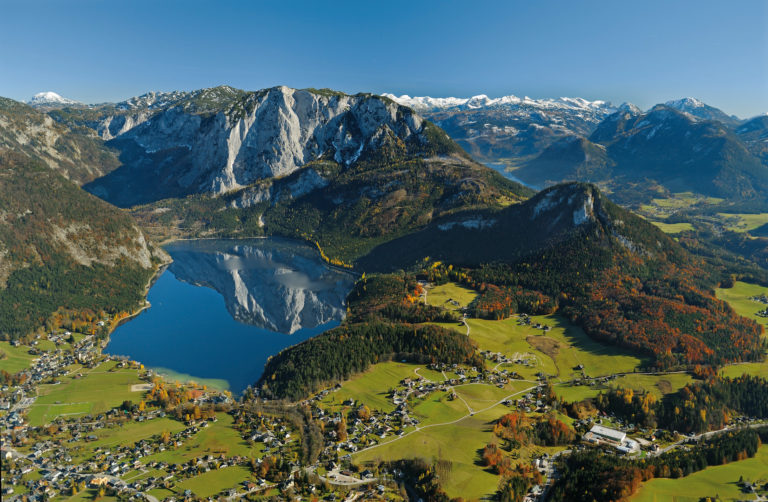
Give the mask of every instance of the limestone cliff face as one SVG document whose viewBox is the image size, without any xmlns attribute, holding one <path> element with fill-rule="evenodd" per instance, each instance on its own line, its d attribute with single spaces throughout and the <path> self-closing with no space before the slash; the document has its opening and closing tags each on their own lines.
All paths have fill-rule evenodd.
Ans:
<svg viewBox="0 0 768 502">
<path fill-rule="evenodd" d="M 345 300 L 354 278 L 349 274 L 328 268 L 321 262 L 314 249 L 307 246 L 277 239 L 251 241 L 195 241 L 174 243 L 168 249 L 174 260 L 169 270 L 180 280 L 214 289 L 223 296 L 228 310 L 236 320 L 289 335 L 302 328 L 312 328 L 329 322 L 342 320 L 346 312 Z"/>
<path fill-rule="evenodd" d="M 123 166 L 113 173 L 87 186 L 89 191 L 119 205 L 127 205 L 194 193 L 220 194 L 250 185 L 260 180 L 286 176 L 312 161 L 321 158 L 332 159 L 343 166 L 351 165 L 368 152 L 376 151 L 383 141 L 395 138 L 403 142 L 426 142 L 423 119 L 410 109 L 381 96 L 367 95 L 348 95 L 326 91 L 300 90 L 278 87 L 255 92 L 243 92 L 225 86 L 191 93 L 153 94 L 96 111 L 99 117 L 87 124 L 112 146 L 120 150 Z"/>
</svg>

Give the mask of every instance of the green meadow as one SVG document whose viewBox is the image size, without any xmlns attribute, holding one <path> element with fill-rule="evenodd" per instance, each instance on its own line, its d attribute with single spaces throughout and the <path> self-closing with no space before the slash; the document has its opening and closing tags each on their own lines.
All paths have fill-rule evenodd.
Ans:
<svg viewBox="0 0 768 502">
<path fill-rule="evenodd" d="M 122 446 L 131 446 L 138 441 L 161 435 L 165 430 L 172 434 L 185 429 L 184 423 L 168 418 L 157 418 L 143 422 L 130 422 L 114 427 L 99 429 L 91 434 L 97 436 L 97 440 L 74 443 L 74 447 L 82 447 L 81 454 L 78 450 L 73 454 L 73 458 L 82 457 L 83 459 L 91 457 L 93 451 L 97 448 L 109 449 Z"/>
<path fill-rule="evenodd" d="M 403 458 L 423 458 L 429 461 L 440 459 L 449 461 L 451 466 L 449 472 L 441 477 L 441 485 L 450 496 L 456 497 L 460 496 L 466 500 L 491 499 L 501 478 L 479 465 L 481 451 L 485 445 L 495 440 L 492 431 L 493 424 L 507 409 L 501 405 L 492 409 L 469 416 L 453 424 L 444 426 L 425 427 L 400 438 L 354 455 L 353 460 L 357 463 Z M 531 447 L 523 450 L 517 450 L 519 460 L 530 458 L 531 455 L 545 452 L 552 453 L 562 448 Z"/>
<path fill-rule="evenodd" d="M 460 307 L 467 307 L 477 296 L 477 292 L 473 290 L 451 282 L 436 286 L 428 290 L 427 297 L 427 301 L 430 305 L 442 307 L 454 311 L 457 307 L 449 302 L 452 300 L 458 303 Z"/>
<path fill-rule="evenodd" d="M 406 378 L 417 379 L 419 374 L 427 378 L 424 368 L 412 364 L 393 362 L 383 362 L 373 366 L 366 371 L 354 376 L 342 384 L 342 388 L 331 392 L 322 401 L 323 406 L 331 408 L 340 407 L 343 402 L 352 399 L 364 404 L 373 410 L 377 410 L 387 413 L 394 411 L 395 407 L 388 393 L 389 389 L 398 387 L 400 381 Z M 419 373 L 413 372 L 418 368 Z"/>
<path fill-rule="evenodd" d="M 607 384 L 574 386 L 566 383 L 554 386 L 555 393 L 568 402 L 579 401 L 589 398 L 593 398 L 610 388 L 630 388 L 636 391 L 647 391 L 659 398 L 665 394 L 674 392 L 693 381 L 692 377 L 687 372 L 662 375 L 653 375 L 631 374 L 618 377 Z"/>
<path fill-rule="evenodd" d="M 438 459 L 451 461 L 451 473 L 441 478 L 445 491 L 452 496 L 461 496 L 469 500 L 490 496 L 495 492 L 499 480 L 498 476 L 477 465 L 482 448 L 491 441 L 493 421 L 501 415 L 501 411 L 491 410 L 465 419 L 449 426 L 438 426 L 419 430 L 399 439 L 353 456 L 355 462 L 365 462 L 380 459 L 392 459 L 421 457 L 430 461 Z"/>
<path fill-rule="evenodd" d="M 737 484 L 742 475 L 744 480 L 768 482 L 768 445 L 762 445 L 755 457 L 719 466 L 713 466 L 683 478 L 675 479 L 654 479 L 643 484 L 636 495 L 631 498 L 632 502 L 697 502 L 704 497 L 714 497 L 718 494 L 721 501 L 750 500 L 755 500 L 755 496 L 743 493 Z"/>
<path fill-rule="evenodd" d="M 768 307 L 767 305 L 751 300 L 750 297 L 763 295 L 764 294 L 768 295 L 768 287 L 737 281 L 732 288 L 719 288 L 715 290 L 717 298 L 725 301 L 740 315 L 754 320 L 768 329 L 768 318 L 754 315 L 759 311 Z"/>
<path fill-rule="evenodd" d="M 500 321 L 477 319 L 468 319 L 470 330 L 470 337 L 477 342 L 480 350 L 499 352 L 511 358 L 528 358 L 533 362 L 533 366 L 519 365 L 505 365 L 504 368 L 516 371 L 522 376 L 528 379 L 534 378 L 536 373 L 541 372 L 555 376 L 557 380 L 567 380 L 582 373 L 576 368 L 581 364 L 587 376 L 598 376 L 616 373 L 631 372 L 643 364 L 644 360 L 625 350 L 597 342 L 588 337 L 582 330 L 559 315 L 531 316 L 532 324 L 540 323 L 551 327 L 548 332 L 528 326 L 519 324 L 517 316 Z M 465 332 L 466 328 L 450 323 L 443 323 L 442 326 Z"/>
<path fill-rule="evenodd" d="M 746 214 L 718 213 L 726 229 L 737 232 L 748 232 L 764 225 L 768 223 L 768 213 Z"/>
<path fill-rule="evenodd" d="M 120 369 L 113 371 L 108 370 L 115 367 L 116 362 L 106 362 L 91 370 L 82 370 L 83 376 L 78 378 L 75 373 L 60 378 L 61 384 L 44 384 L 39 386 L 37 399 L 30 409 L 28 419 L 32 426 L 44 425 L 59 416 L 98 414 L 120 405 L 124 400 L 130 400 L 137 404 L 143 397 L 144 393 L 131 391 L 131 385 L 144 383 L 138 377 L 138 369 Z"/>
<path fill-rule="evenodd" d="M 764 304 L 753 301 L 748 298 L 768 293 L 768 288 L 753 284 L 742 282 L 736 282 L 732 288 L 720 288 L 715 290 L 716 294 L 718 298 L 727 302 L 738 314 L 751 319 L 762 325 L 768 334 L 768 318 L 762 317 L 755 315 L 758 311 L 768 307 Z M 747 363 L 730 365 L 722 368 L 721 373 L 726 376 L 733 377 L 749 374 L 768 378 L 768 360 L 763 362 Z"/>
<path fill-rule="evenodd" d="M 433 392 L 413 406 L 413 413 L 420 421 L 420 426 L 450 422 L 459 419 L 468 414 L 467 406 L 459 399 L 450 400 L 450 392 Z"/>
<path fill-rule="evenodd" d="M 684 231 L 693 230 L 691 223 L 686 222 L 672 223 L 668 223 L 657 221 L 650 220 L 654 225 L 661 229 L 664 233 L 671 234 L 676 234 L 680 233 Z"/>
<path fill-rule="evenodd" d="M 241 482 L 250 478 L 251 474 L 248 468 L 241 466 L 231 466 L 226 468 L 213 470 L 183 481 L 176 485 L 175 490 L 180 493 L 187 489 L 191 490 L 197 497 L 208 497 L 218 494 L 222 491 L 233 487 L 237 487 Z"/>
<path fill-rule="evenodd" d="M 209 422 L 209 425 L 190 438 L 184 441 L 182 446 L 149 456 L 144 461 L 149 462 L 154 460 L 172 463 L 183 463 L 197 457 L 210 454 L 217 456 L 222 454 L 228 457 L 240 455 L 240 456 L 259 457 L 264 444 L 257 443 L 253 447 L 243 438 L 238 431 L 233 428 L 233 417 L 227 414 L 219 413 L 216 422 Z"/>
<path fill-rule="evenodd" d="M 38 357 L 28 353 L 30 347 L 22 345 L 17 347 L 12 346 L 8 341 L 0 341 L 0 369 L 12 374 L 16 373 L 31 366 L 33 358 Z"/>
</svg>

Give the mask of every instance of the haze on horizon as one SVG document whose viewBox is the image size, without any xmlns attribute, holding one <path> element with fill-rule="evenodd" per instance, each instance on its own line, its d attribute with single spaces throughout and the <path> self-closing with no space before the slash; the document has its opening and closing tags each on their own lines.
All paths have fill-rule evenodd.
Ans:
<svg viewBox="0 0 768 502">
<path fill-rule="evenodd" d="M 123 100 L 150 91 L 190 90 L 224 84 L 250 90 L 279 85 L 295 87 L 327 87 L 351 93 L 362 92 L 465 97 L 481 94 L 497 97 L 510 94 L 540 98 L 567 96 L 633 103 L 645 109 L 659 102 L 690 96 L 744 118 L 768 112 L 768 2 L 753 0 L 731 3 L 708 1 L 665 2 L 656 0 L 636 4 L 598 0 L 580 2 L 474 1 L 360 3 L 356 2 L 266 2 L 138 1 L 122 4 L 89 0 L 59 2 L 38 0 L 6 1 L 0 24 L 0 95 L 24 101 L 41 91 L 54 91 L 65 97 L 88 103 Z"/>
</svg>

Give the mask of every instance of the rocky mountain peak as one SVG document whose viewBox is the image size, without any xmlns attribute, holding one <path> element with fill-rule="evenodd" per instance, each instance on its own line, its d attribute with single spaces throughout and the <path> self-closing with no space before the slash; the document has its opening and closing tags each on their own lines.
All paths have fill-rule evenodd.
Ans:
<svg viewBox="0 0 768 502">
<path fill-rule="evenodd" d="M 117 106 L 96 110 L 100 117 L 88 124 L 114 147 L 124 152 L 124 166 L 116 173 L 87 187 L 93 193 L 120 205 L 130 205 L 165 197 L 204 192 L 221 194 L 247 186 L 260 180 L 286 176 L 317 159 L 331 159 L 343 166 L 350 166 L 367 154 L 376 151 L 385 137 L 394 137 L 404 145 L 415 149 L 430 142 L 424 130 L 424 120 L 412 110 L 380 96 L 367 94 L 349 95 L 331 90 L 297 89 L 281 86 L 253 92 L 247 92 L 224 86 L 187 93 L 150 93 Z"/>
<path fill-rule="evenodd" d="M 726 125 L 732 127 L 737 125 L 742 122 L 739 118 L 733 115 L 729 115 L 717 108 L 711 106 L 698 99 L 690 97 L 668 101 L 663 104 L 667 107 L 672 108 L 689 115 L 696 120 L 713 120 L 721 122 Z"/>
</svg>

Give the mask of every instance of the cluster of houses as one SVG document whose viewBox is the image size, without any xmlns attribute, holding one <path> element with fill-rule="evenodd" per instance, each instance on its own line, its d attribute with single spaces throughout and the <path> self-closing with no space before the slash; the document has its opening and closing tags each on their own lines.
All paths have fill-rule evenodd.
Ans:
<svg viewBox="0 0 768 502">
<path fill-rule="evenodd" d="M 548 325 L 540 323 L 533 323 L 529 315 L 521 312 L 518 316 L 518 325 L 525 326 L 530 326 L 535 329 L 539 329 L 545 332 L 551 331 L 551 327 Z"/>
<path fill-rule="evenodd" d="M 349 454 L 374 445 L 391 436 L 401 436 L 407 433 L 407 427 L 418 427 L 420 422 L 411 408 L 414 399 L 420 400 L 428 397 L 431 393 L 440 391 L 449 393 L 448 399 L 457 398 L 453 387 L 469 384 L 484 384 L 497 386 L 502 388 L 514 378 L 519 378 L 515 373 L 504 370 L 496 370 L 478 373 L 476 368 L 466 369 L 456 364 L 450 365 L 437 363 L 428 365 L 429 370 L 442 372 L 446 379 L 438 382 L 431 381 L 419 375 L 402 379 L 397 386 L 391 390 L 389 396 L 395 409 L 387 413 L 376 410 L 370 410 L 370 416 L 364 418 L 357 412 L 363 408 L 361 404 L 349 398 L 341 404 L 349 410 L 349 417 L 343 416 L 341 411 L 329 412 L 321 402 L 330 394 L 340 389 L 340 385 L 320 392 L 304 403 L 311 406 L 313 418 L 324 423 L 325 439 L 323 454 L 324 458 L 335 458 L 342 452 L 341 460 L 349 459 Z M 527 411 L 547 412 L 550 408 L 543 393 L 543 381 L 537 389 L 516 400 L 503 401 L 505 405 Z M 346 423 L 346 438 L 341 442 L 337 431 L 338 425 L 343 419 Z M 268 442 L 274 439 L 261 435 L 254 438 Z M 498 357 L 498 354 L 487 352 L 483 354 L 488 358 Z M 452 378 L 445 371 L 450 371 Z"/>
<path fill-rule="evenodd" d="M 756 315 L 760 317 L 768 318 L 768 295 L 764 294 L 763 295 L 759 295 L 751 297 L 750 300 L 766 305 L 767 307 L 757 312 Z"/>
</svg>

